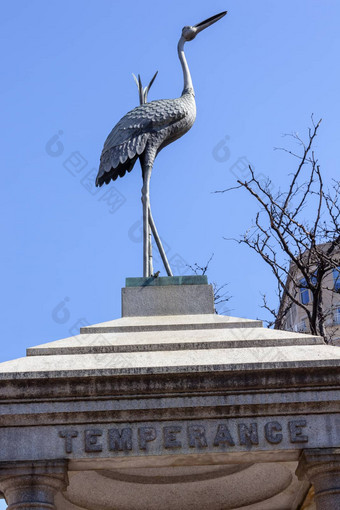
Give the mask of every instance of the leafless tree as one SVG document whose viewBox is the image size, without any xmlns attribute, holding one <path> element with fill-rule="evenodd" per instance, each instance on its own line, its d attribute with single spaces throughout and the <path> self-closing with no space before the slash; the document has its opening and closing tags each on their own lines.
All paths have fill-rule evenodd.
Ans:
<svg viewBox="0 0 340 510">
<path fill-rule="evenodd" d="M 325 326 L 326 316 L 323 301 L 325 289 L 325 278 L 340 266 L 340 205 L 339 201 L 340 181 L 334 180 L 332 184 L 332 191 L 325 190 L 321 170 L 313 149 L 313 144 L 318 133 L 321 121 L 315 123 L 312 116 L 312 127 L 308 131 L 308 137 L 306 142 L 296 133 L 289 135 L 298 145 L 298 150 L 280 149 L 298 160 L 297 167 L 290 176 L 290 182 L 286 191 L 275 191 L 272 183 L 269 179 L 265 182 L 257 178 L 253 168 L 249 167 L 249 180 L 237 180 L 238 186 L 217 192 L 221 193 L 240 188 L 245 190 L 256 200 L 260 207 L 252 227 L 240 238 L 234 240 L 251 248 L 268 264 L 277 281 L 279 302 L 281 306 L 271 308 L 263 295 L 263 307 L 274 316 L 271 325 L 278 329 L 283 329 L 285 318 L 294 304 L 304 310 L 311 333 L 323 336 L 327 342 L 327 334 Z M 311 292 L 312 303 L 308 306 L 301 301 L 300 296 L 304 288 Z"/>
<path fill-rule="evenodd" d="M 226 289 L 227 283 L 220 285 L 215 282 L 212 282 L 214 297 L 215 313 L 224 313 L 229 312 L 229 309 L 224 309 L 221 305 L 230 301 L 231 297 Z M 211 262 L 214 256 L 214 252 L 212 254 L 204 266 L 200 266 L 196 261 L 193 266 L 188 265 L 189 269 L 196 275 L 205 275 L 209 268 Z"/>
</svg>

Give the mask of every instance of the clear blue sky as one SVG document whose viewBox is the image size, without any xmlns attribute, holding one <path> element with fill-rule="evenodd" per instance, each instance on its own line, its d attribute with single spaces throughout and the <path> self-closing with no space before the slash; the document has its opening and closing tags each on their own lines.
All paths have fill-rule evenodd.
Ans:
<svg viewBox="0 0 340 510">
<path fill-rule="evenodd" d="M 26 347 L 69 336 L 83 323 L 95 323 L 120 317 L 120 290 L 127 276 L 140 276 L 142 271 L 140 232 L 141 206 L 140 198 L 141 174 L 138 163 L 131 174 L 96 193 L 92 185 L 104 140 L 119 118 L 138 103 L 137 89 L 130 73 L 140 73 L 146 83 L 157 69 L 159 73 L 148 99 L 178 97 L 182 90 L 182 77 L 176 47 L 182 26 L 196 23 L 225 9 L 229 11 L 227 16 L 186 45 L 186 54 L 192 74 L 197 103 L 197 119 L 192 131 L 164 150 L 157 158 L 151 182 L 151 201 L 156 222 L 171 259 L 191 264 L 204 264 L 214 251 L 209 280 L 229 284 L 231 315 L 253 318 L 266 316 L 260 308 L 262 291 L 274 296 L 274 281 L 267 267 L 250 250 L 224 240 L 222 236 L 235 237 L 247 230 L 256 211 L 255 204 L 242 191 L 219 196 L 211 192 L 235 184 L 235 163 L 244 157 L 253 164 L 258 174 L 268 175 L 276 187 L 284 184 L 295 162 L 272 148 L 286 143 L 281 134 L 297 130 L 302 136 L 310 123 L 310 114 L 324 118 L 316 149 L 328 184 L 339 172 L 338 154 L 340 107 L 339 103 L 340 5 L 336 0 L 252 0 L 164 2 L 150 0 L 143 6 L 140 1 L 74 0 L 57 2 L 15 0 L 3 3 L 1 17 L 1 138 L 1 294 L 2 360 L 24 356 Z M 224 139 L 227 153 L 217 145 Z M 163 268 L 155 261 L 155 270 Z M 180 268 L 174 272 L 189 272 Z"/>
</svg>

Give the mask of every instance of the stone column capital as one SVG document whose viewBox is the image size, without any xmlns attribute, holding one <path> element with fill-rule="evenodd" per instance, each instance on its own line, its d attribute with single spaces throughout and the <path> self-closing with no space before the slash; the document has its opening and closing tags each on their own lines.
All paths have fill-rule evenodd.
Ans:
<svg viewBox="0 0 340 510">
<path fill-rule="evenodd" d="M 301 480 L 307 479 L 313 484 L 315 491 L 315 500 L 317 510 L 328 510 L 332 508 L 340 508 L 340 448 L 331 448 L 329 449 L 306 449 L 302 451 L 296 473 L 297 477 Z"/>
<path fill-rule="evenodd" d="M 4 493 L 8 506 L 8 510 L 55 510 L 54 497 L 57 492 L 65 490 L 68 484 L 67 469 L 67 460 L 61 459 L 62 460 L 32 461 L 0 462 L 0 490 Z"/>
<path fill-rule="evenodd" d="M 334 471 L 340 470 L 340 448 L 333 448 L 325 449 L 319 448 L 321 449 L 306 449 L 302 451 L 296 473 L 299 479 L 299 480 L 308 479 L 312 482 L 312 478 L 326 471 L 336 470 Z"/>
</svg>

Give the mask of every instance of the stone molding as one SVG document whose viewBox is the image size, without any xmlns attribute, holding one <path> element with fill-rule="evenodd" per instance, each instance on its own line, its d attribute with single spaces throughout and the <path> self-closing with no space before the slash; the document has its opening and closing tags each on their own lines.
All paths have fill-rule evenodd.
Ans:
<svg viewBox="0 0 340 510">
<path fill-rule="evenodd" d="M 326 345 L 317 337 L 262 328 L 261 322 L 209 314 L 127 317 L 91 326 L 84 323 L 79 335 L 28 349 L 26 357 L 0 364 L 1 397 L 0 402 L 0 491 L 4 492 L 11 510 L 75 510 L 79 508 L 111 510 L 113 500 L 118 510 L 126 507 L 142 510 L 161 507 L 165 510 L 182 510 L 197 501 L 197 508 L 236 508 L 253 503 L 254 510 L 299 509 L 312 480 L 319 492 L 318 510 L 340 508 L 335 502 L 338 497 L 338 457 L 340 418 L 339 410 L 340 394 L 339 378 L 340 354 L 338 348 Z M 254 482 L 247 497 L 241 483 L 235 484 L 235 474 L 200 481 L 198 491 L 192 482 L 190 494 L 186 485 L 178 482 L 181 477 L 250 463 L 254 466 L 240 471 L 241 479 L 248 475 Z M 157 484 L 157 478 L 165 479 L 164 471 L 175 476 L 171 483 Z M 303 469 L 303 463 L 316 464 L 310 460 L 317 451 L 317 467 Z M 304 480 L 300 483 L 294 473 L 303 450 L 299 471 Z M 148 474 L 149 480 L 136 480 L 135 476 L 142 471 Z M 125 483 L 119 475 L 120 469 L 133 478 Z M 100 475 L 102 471 L 119 474 L 112 478 Z M 150 490 L 154 490 L 154 506 L 150 504 Z M 261 486 L 257 488 L 260 472 L 263 476 Z M 167 289 L 156 285 L 148 290 Z M 323 503 L 326 497 L 332 499 L 331 504 Z M 68 486 L 66 468 L 71 474 Z M 224 489 L 228 480 L 230 491 Z"/>
<path fill-rule="evenodd" d="M 0 463 L 0 489 L 3 493 L 6 499 L 8 506 L 8 510 L 56 510 L 54 499 L 55 495 L 60 491 L 64 491 L 68 485 L 67 467 L 68 461 L 63 459 L 58 460 L 26 462 L 27 461 L 7 462 Z"/>
</svg>

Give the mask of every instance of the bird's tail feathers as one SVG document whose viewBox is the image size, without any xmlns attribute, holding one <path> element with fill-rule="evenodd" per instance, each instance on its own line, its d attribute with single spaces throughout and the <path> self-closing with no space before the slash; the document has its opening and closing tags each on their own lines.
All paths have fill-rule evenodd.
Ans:
<svg viewBox="0 0 340 510">
<path fill-rule="evenodd" d="M 133 168 L 136 161 L 139 155 L 135 155 L 132 159 L 128 159 L 123 163 L 119 163 L 116 168 L 111 167 L 111 169 L 107 171 L 104 170 L 103 164 L 101 164 L 98 173 L 95 183 L 97 187 L 101 187 L 104 183 L 108 185 L 111 180 L 115 181 L 118 177 L 122 177 L 127 173 L 125 172 L 130 172 Z"/>
</svg>

